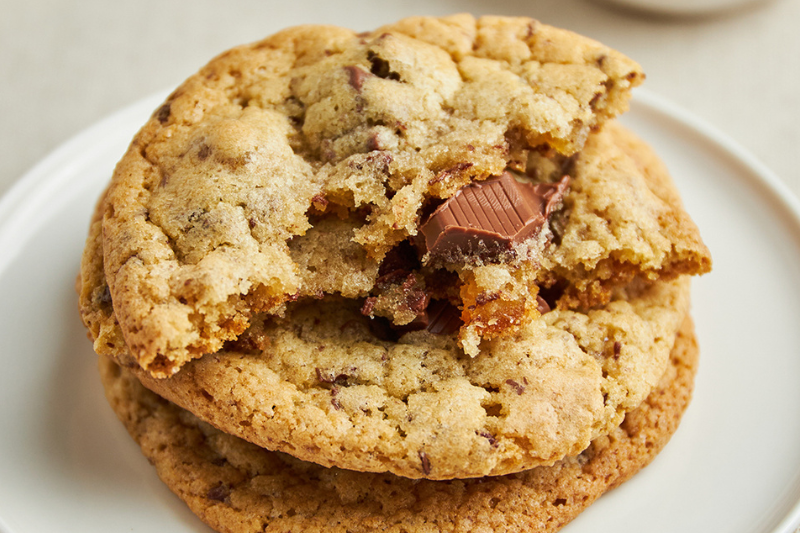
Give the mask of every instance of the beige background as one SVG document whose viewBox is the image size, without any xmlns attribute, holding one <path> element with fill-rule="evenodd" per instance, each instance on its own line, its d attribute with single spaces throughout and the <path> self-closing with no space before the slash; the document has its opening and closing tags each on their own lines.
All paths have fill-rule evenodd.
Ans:
<svg viewBox="0 0 800 533">
<path fill-rule="evenodd" d="M 800 0 L 764 1 L 749 9 L 701 18 L 644 16 L 586 0 L 439 0 L 406 0 L 402 2 L 310 0 L 274 2 L 250 0 L 160 0 L 112 1 L 0 0 L 0 195 L 9 189 L 30 167 L 64 141 L 106 115 L 154 92 L 174 87 L 215 54 L 235 44 L 255 40 L 288 25 L 304 23 L 330 23 L 363 30 L 409 14 L 488 13 L 526 15 L 594 37 L 625 52 L 642 64 L 649 78 L 644 86 L 716 126 L 758 157 L 800 195 L 799 151 L 800 141 Z"/>
</svg>

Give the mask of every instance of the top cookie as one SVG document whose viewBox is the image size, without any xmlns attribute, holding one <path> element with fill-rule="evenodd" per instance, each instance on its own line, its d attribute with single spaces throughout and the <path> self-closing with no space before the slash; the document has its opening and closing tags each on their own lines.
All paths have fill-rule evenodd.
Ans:
<svg viewBox="0 0 800 533">
<path fill-rule="evenodd" d="M 418 233 L 420 223 L 434 203 L 453 196 L 464 186 L 513 169 L 523 173 L 532 169 L 531 156 L 550 150 L 567 156 L 581 150 L 590 131 L 626 109 L 629 90 L 644 78 L 637 64 L 615 51 L 589 39 L 527 19 L 460 15 L 446 18 L 413 18 L 363 34 L 332 27 L 310 26 L 294 28 L 219 56 L 175 91 L 138 134 L 114 173 L 102 224 L 105 271 L 114 305 L 127 344 L 140 365 L 158 377 L 172 374 L 188 360 L 216 350 L 245 330 L 255 312 L 282 313 L 285 303 L 310 292 L 292 249 L 292 239 L 307 233 L 319 219 L 352 226 L 348 246 L 374 263 L 363 275 L 369 281 L 344 288 L 362 297 L 371 294 L 381 261 L 393 247 Z M 409 313 L 393 304 L 393 295 L 375 295 L 378 312 L 400 324 L 408 322 Z M 475 352 L 476 337 L 492 333 L 479 328 L 462 338 L 467 351 Z M 460 265 L 440 269 L 463 277 Z M 535 295 L 537 289 L 528 286 L 526 296 Z"/>
</svg>

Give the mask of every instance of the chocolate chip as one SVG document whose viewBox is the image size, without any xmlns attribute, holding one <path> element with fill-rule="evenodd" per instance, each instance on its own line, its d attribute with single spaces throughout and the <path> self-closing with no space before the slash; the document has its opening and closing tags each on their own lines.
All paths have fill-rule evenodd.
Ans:
<svg viewBox="0 0 800 533">
<path fill-rule="evenodd" d="M 363 86 L 364 81 L 370 77 L 374 74 L 365 71 L 359 67 L 354 65 L 343 67 L 347 72 L 349 76 L 349 84 L 358 92 L 360 92 Z"/>
<path fill-rule="evenodd" d="M 499 444 L 497 440 L 494 435 L 493 435 L 487 431 L 483 430 L 485 431 L 476 431 L 476 434 L 488 440 L 491 447 L 496 448 L 500 445 Z"/>
<path fill-rule="evenodd" d="M 171 112 L 171 103 L 167 102 L 160 107 L 156 112 L 155 117 L 161 124 L 165 124 L 169 119 Z"/>
<path fill-rule="evenodd" d="M 621 352 L 622 345 L 620 341 L 615 341 L 613 346 L 613 350 L 614 358 L 617 359 Z"/>
<path fill-rule="evenodd" d="M 206 144 L 202 144 L 199 150 L 198 149 L 197 157 L 202 161 L 206 160 L 209 156 L 211 154 L 212 150 L 210 146 Z"/>
<path fill-rule="evenodd" d="M 206 496 L 208 500 L 223 502 L 230 496 L 230 488 L 222 483 L 214 487 L 209 490 Z"/>
<path fill-rule="evenodd" d="M 424 312 L 428 305 L 430 298 L 428 293 L 420 289 L 412 289 L 407 292 L 405 304 L 408 308 L 418 316 Z"/>
</svg>

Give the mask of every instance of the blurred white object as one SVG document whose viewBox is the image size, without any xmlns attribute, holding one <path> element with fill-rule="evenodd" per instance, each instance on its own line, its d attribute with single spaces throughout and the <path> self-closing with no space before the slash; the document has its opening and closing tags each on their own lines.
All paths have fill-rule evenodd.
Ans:
<svg viewBox="0 0 800 533">
<path fill-rule="evenodd" d="M 764 1 L 762 0 L 602 0 L 602 2 L 648 12 L 675 15 L 706 15 L 739 8 Z"/>
</svg>

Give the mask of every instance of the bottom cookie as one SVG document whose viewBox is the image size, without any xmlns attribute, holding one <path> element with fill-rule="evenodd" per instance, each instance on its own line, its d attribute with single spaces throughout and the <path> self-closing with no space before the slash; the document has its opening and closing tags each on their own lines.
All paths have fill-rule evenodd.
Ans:
<svg viewBox="0 0 800 533">
<path fill-rule="evenodd" d="M 666 373 L 641 406 L 627 415 L 623 423 L 607 436 L 596 439 L 583 453 L 544 467 L 504 476 L 448 481 L 411 480 L 388 474 L 371 474 L 321 467 L 278 452 L 271 452 L 217 430 L 144 388 L 133 375 L 101 355 L 100 370 L 109 403 L 163 480 L 201 519 L 220 532 L 284 532 L 288 531 L 363 532 L 378 530 L 396 532 L 429 531 L 526 531 L 551 532 L 560 529 L 605 492 L 628 479 L 654 458 L 673 434 L 690 399 L 699 355 L 691 320 L 688 316 L 677 337 Z"/>
</svg>

